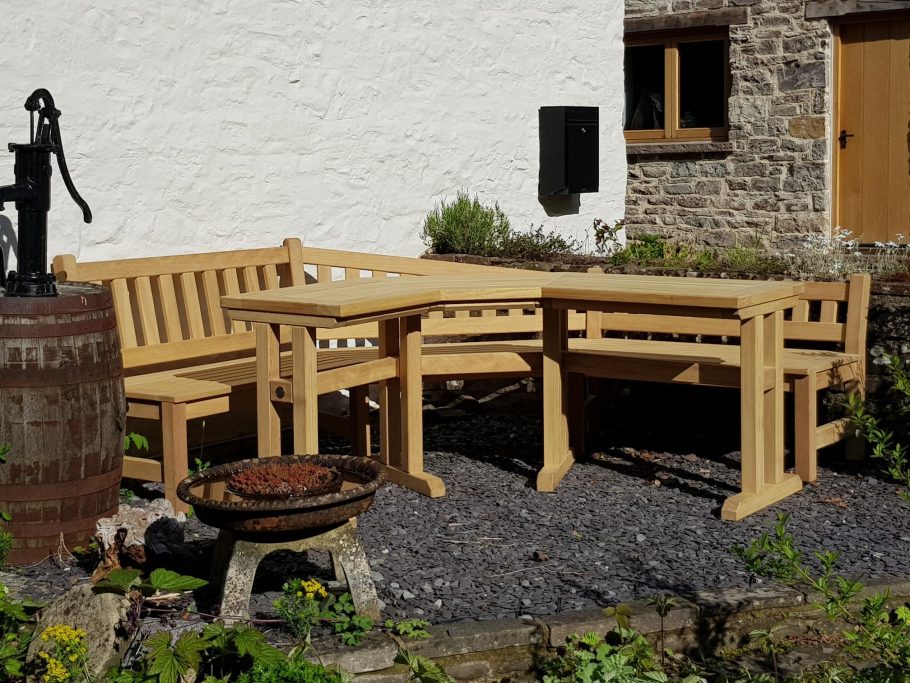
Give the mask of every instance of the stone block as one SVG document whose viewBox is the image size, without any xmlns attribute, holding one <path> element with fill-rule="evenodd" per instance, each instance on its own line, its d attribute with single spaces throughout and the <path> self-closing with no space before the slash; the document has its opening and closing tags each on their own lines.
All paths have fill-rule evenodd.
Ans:
<svg viewBox="0 0 910 683">
<path fill-rule="evenodd" d="M 789 119 L 789 132 L 792 137 L 803 139 L 818 139 L 826 137 L 826 117 L 822 116 L 800 116 Z"/>
<path fill-rule="evenodd" d="M 505 619 L 485 622 L 468 621 L 430 627 L 431 639 L 409 643 L 409 651 L 433 658 L 520 646 L 536 645 L 544 641 L 543 631 L 538 623 L 515 619 Z"/>
<path fill-rule="evenodd" d="M 765 174 L 767 170 L 767 165 L 758 161 L 751 161 L 744 163 L 736 163 L 732 164 L 732 175 L 739 177 L 750 177 L 761 176 Z"/>
<path fill-rule="evenodd" d="M 40 651 L 53 652 L 53 643 L 40 640 L 40 634 L 48 627 L 54 625 L 66 625 L 86 632 L 87 661 L 85 670 L 94 678 L 102 678 L 109 669 L 119 664 L 131 639 L 125 629 L 131 602 L 127 597 L 110 593 L 94 593 L 91 584 L 81 584 L 71 589 L 40 612 L 34 632 L 36 636 L 28 648 L 27 661 L 32 662 Z"/>
<path fill-rule="evenodd" d="M 337 637 L 327 637 L 316 639 L 314 643 L 314 650 L 320 653 L 320 659 L 324 664 L 338 666 L 353 674 L 376 671 L 392 667 L 399 648 L 397 643 L 385 633 L 380 631 L 372 631 L 367 633 L 358 647 L 349 647 L 339 643 Z"/>
<path fill-rule="evenodd" d="M 663 187 L 665 193 L 670 195 L 691 194 L 695 192 L 693 184 L 689 183 L 675 183 L 673 184 L 669 184 Z"/>
<path fill-rule="evenodd" d="M 709 201 L 708 197 L 697 195 L 688 196 L 684 195 L 678 198 L 677 203 L 678 206 L 686 208 L 703 208 L 709 206 Z"/>
<path fill-rule="evenodd" d="M 695 182 L 695 189 L 699 194 L 708 195 L 721 194 L 723 187 L 723 181 L 719 179 L 707 179 L 703 180 L 699 180 Z"/>
<path fill-rule="evenodd" d="M 777 84 L 780 91 L 787 91 L 814 88 L 824 88 L 827 84 L 827 64 L 823 61 L 814 61 L 810 62 L 793 62 L 781 68 L 777 75 Z"/>
<path fill-rule="evenodd" d="M 646 178 L 658 178 L 666 176 L 668 174 L 670 165 L 665 163 L 656 163 L 652 164 L 641 164 L 638 168 L 643 176 Z"/>
<path fill-rule="evenodd" d="M 697 175 L 711 177 L 722 177 L 727 175 L 728 171 L 727 165 L 723 162 L 717 161 L 697 162 Z"/>
<path fill-rule="evenodd" d="M 670 177 L 691 177 L 696 175 L 697 171 L 696 162 L 686 161 L 684 162 L 673 162 L 670 166 Z"/>
<path fill-rule="evenodd" d="M 616 621 L 611 617 L 604 616 L 604 611 L 600 609 L 588 609 L 575 612 L 562 612 L 543 619 L 550 631 L 550 646 L 559 647 L 566 644 L 566 638 L 572 635 L 586 633 L 590 631 L 604 636 L 616 626 Z"/>
<path fill-rule="evenodd" d="M 781 189 L 781 183 L 779 178 L 771 177 L 758 177 L 749 179 L 749 189 L 753 191 L 767 192 L 768 191 L 777 191 Z"/>
</svg>

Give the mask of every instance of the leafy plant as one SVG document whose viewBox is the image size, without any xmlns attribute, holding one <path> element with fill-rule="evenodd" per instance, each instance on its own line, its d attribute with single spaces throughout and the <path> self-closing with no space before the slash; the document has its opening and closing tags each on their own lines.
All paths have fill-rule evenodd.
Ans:
<svg viewBox="0 0 910 683">
<path fill-rule="evenodd" d="M 23 673 L 22 669 L 27 650 L 31 641 L 31 631 L 26 628 L 32 621 L 32 613 L 42 605 L 28 600 L 14 600 L 9 597 L 7 588 L 0 582 L 0 681 L 20 681 Z"/>
<path fill-rule="evenodd" d="M 425 243 L 437 254 L 456 253 L 479 255 L 494 255 L 511 231 L 509 221 L 497 203 L 492 207 L 483 206 L 475 194 L 473 200 L 466 191 L 459 191 L 454 201 L 450 203 L 443 201 L 426 216 L 423 226 L 421 236 Z"/>
<path fill-rule="evenodd" d="M 107 578 L 96 583 L 93 589 L 97 592 L 111 592 L 123 595 L 128 595 L 135 591 L 146 598 L 165 594 L 180 593 L 200 588 L 208 584 L 208 581 L 160 568 L 152 571 L 147 580 L 142 581 L 139 570 L 118 568 L 111 571 Z"/>
<path fill-rule="evenodd" d="M 351 595 L 348 593 L 344 593 L 337 598 L 330 596 L 326 602 L 326 611 L 328 615 L 328 619 L 344 644 L 352 646 L 356 646 L 373 626 L 373 622 L 370 618 L 357 614 Z"/>
<path fill-rule="evenodd" d="M 846 652 L 873 658 L 888 671 L 898 672 L 910 670 L 910 606 L 905 604 L 890 608 L 888 593 L 879 593 L 864 599 L 858 613 L 851 608 L 851 601 L 863 588 L 863 584 L 835 574 L 833 570 L 839 556 L 833 552 L 816 552 L 815 556 L 821 565 L 821 571 L 816 573 L 804 564 L 801 552 L 794 548 L 792 535 L 786 531 L 788 516 L 779 514 L 773 537 L 765 533 L 761 538 L 752 540 L 748 546 L 735 546 L 732 552 L 746 564 L 751 572 L 786 583 L 806 585 L 823 596 L 820 605 L 829 618 L 841 618 L 851 627 L 842 633 L 847 643 Z"/>
<path fill-rule="evenodd" d="M 194 461 L 194 465 L 188 469 L 188 477 L 198 473 L 210 468 L 212 463 L 208 461 L 204 461 L 197 457 Z"/>
<path fill-rule="evenodd" d="M 599 254 L 606 255 L 614 254 L 622 250 L 622 245 L 619 238 L 619 234 L 622 230 L 624 226 L 624 220 L 619 220 L 611 225 L 599 218 L 595 218 L 591 229 L 594 236 L 594 244 L 595 252 Z"/>
<path fill-rule="evenodd" d="M 149 449 L 149 444 L 148 439 L 144 436 L 134 432 L 125 435 L 123 449 L 125 452 L 130 450 L 131 447 L 138 451 L 147 450 Z"/>
<path fill-rule="evenodd" d="M 310 645 L 312 629 L 319 623 L 329 623 L 342 642 L 348 645 L 357 645 L 373 626 L 372 620 L 357 614 L 351 595 L 346 592 L 337 597 L 328 594 L 320 582 L 314 579 L 306 580 L 294 579 L 285 583 L 282 588 L 282 597 L 275 601 L 274 606 L 293 634 L 303 641 L 306 648 Z"/>
<path fill-rule="evenodd" d="M 302 657 L 298 656 L 271 663 L 258 662 L 249 671 L 242 674 L 236 679 L 238 683 L 346 683 L 349 679 L 343 672 L 323 666 L 322 664 L 311 662 Z"/>
<path fill-rule="evenodd" d="M 242 680 L 244 674 L 258 667 L 266 669 L 281 665 L 286 659 L 283 653 L 266 642 L 263 635 L 254 628 L 244 625 L 229 627 L 217 623 L 206 625 L 202 631 L 185 631 L 175 638 L 169 631 L 158 632 L 143 642 L 144 656 L 131 668 L 121 669 L 108 676 L 108 680 L 117 683 L 173 683 L 198 680 L 207 683 L 222 681 Z"/>
<path fill-rule="evenodd" d="M 660 646 L 661 666 L 665 666 L 665 619 L 673 608 L 679 604 L 677 599 L 667 594 L 659 594 L 651 597 L 648 601 L 650 605 L 654 606 L 660 620 Z"/>
<path fill-rule="evenodd" d="M 898 355 L 883 354 L 882 359 L 886 365 L 891 382 L 891 391 L 896 397 L 891 403 L 896 409 L 898 423 L 903 423 L 904 434 L 895 437 L 894 432 L 884 426 L 883 421 L 870 411 L 864 399 L 858 393 L 847 396 L 847 405 L 851 420 L 859 435 L 863 436 L 872 447 L 872 457 L 883 462 L 885 469 L 890 476 L 906 488 L 898 494 L 910 505 L 910 452 L 906 443 L 902 445 L 898 439 L 910 437 L 910 430 L 906 428 L 907 405 L 910 400 L 910 382 L 905 363 Z"/>
<path fill-rule="evenodd" d="M 431 634 L 425 629 L 429 626 L 429 622 L 419 619 L 406 619 L 398 621 L 387 619 L 384 624 L 384 628 L 396 635 L 406 639 L 416 640 L 430 638 Z"/>
<path fill-rule="evenodd" d="M 41 679 L 44 683 L 64 683 L 85 678 L 85 665 L 87 657 L 86 632 L 81 629 L 75 629 L 65 624 L 55 624 L 43 629 L 39 639 L 50 646 L 50 651 L 42 650 L 38 652 L 37 656 L 40 661 Z"/>
<path fill-rule="evenodd" d="M 454 683 L 454 679 L 446 673 L 444 669 L 437 663 L 426 657 L 408 652 L 407 650 L 401 649 L 398 652 L 394 660 L 395 663 L 402 664 L 407 667 L 410 673 L 408 681 L 414 681 L 420 683 Z"/>
<path fill-rule="evenodd" d="M 626 683 L 661 683 L 669 680 L 656 661 L 653 650 L 645 637 L 631 629 L 618 626 L 604 638 L 594 632 L 570 636 L 567 640 L 564 653 L 550 662 L 545 668 L 544 683 L 591 683 L 611 681 Z"/>
</svg>

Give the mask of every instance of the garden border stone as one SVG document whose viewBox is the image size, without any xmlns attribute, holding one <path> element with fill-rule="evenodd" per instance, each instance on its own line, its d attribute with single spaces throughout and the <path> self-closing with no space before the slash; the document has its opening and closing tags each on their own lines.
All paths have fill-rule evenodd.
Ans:
<svg viewBox="0 0 910 683">
<path fill-rule="evenodd" d="M 459 622 L 428 627 L 431 639 L 404 641 L 385 633 L 370 633 L 358 647 L 343 646 L 333 637 L 319 638 L 314 644 L 324 663 L 341 666 L 366 683 L 391 683 L 408 679 L 405 667 L 392 663 L 400 646 L 438 662 L 458 681 L 491 681 L 511 677 L 528 675 L 541 658 L 554 654 L 569 635 L 593 632 L 604 635 L 616 627 L 616 619 L 599 608 L 561 613 L 538 620 L 530 618 Z M 789 587 L 773 584 L 765 584 L 746 590 L 736 588 L 699 591 L 680 600 L 665 618 L 664 631 L 666 645 L 680 651 L 698 651 L 707 643 L 713 648 L 739 645 L 750 630 L 787 622 L 787 632 L 806 632 L 836 628 L 812 602 L 817 596 Z M 644 601 L 628 603 L 630 626 L 654 642 L 659 638 L 660 619 L 653 606 Z M 893 601 L 910 600 L 910 579 L 871 579 L 857 600 L 876 592 L 889 591 Z"/>
</svg>

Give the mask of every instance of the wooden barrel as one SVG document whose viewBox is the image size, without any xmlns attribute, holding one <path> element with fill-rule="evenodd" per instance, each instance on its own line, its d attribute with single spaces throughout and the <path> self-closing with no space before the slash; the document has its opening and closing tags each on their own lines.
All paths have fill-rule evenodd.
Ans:
<svg viewBox="0 0 910 683">
<path fill-rule="evenodd" d="M 0 446 L 10 446 L 6 464 L 0 464 L 0 508 L 13 516 L 6 526 L 15 536 L 14 548 L 8 562 L 22 565 L 40 560 L 57 551 L 61 540 L 70 551 L 77 545 L 85 546 L 93 536 L 97 519 L 114 514 L 118 506 L 126 412 L 122 363 L 111 293 L 102 287 L 80 283 L 58 284 L 59 296 L 35 298 L 0 297 Z"/>
</svg>

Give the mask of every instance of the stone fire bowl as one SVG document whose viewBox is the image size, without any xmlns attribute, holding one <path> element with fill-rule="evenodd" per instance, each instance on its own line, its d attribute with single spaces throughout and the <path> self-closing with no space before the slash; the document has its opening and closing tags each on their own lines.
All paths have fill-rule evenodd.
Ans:
<svg viewBox="0 0 910 683">
<path fill-rule="evenodd" d="M 373 459 L 341 455 L 318 455 L 306 456 L 295 455 L 241 460 L 204 470 L 185 479 L 178 485 L 177 494 L 180 499 L 192 506 L 195 514 L 202 522 L 216 528 L 231 531 L 240 537 L 285 535 L 307 530 L 317 531 L 335 527 L 364 512 L 372 505 L 375 493 L 386 481 L 385 466 Z M 225 493 L 227 482 L 234 474 L 253 467 L 288 465 L 306 461 L 333 469 L 340 473 L 344 482 L 341 492 L 312 496 L 302 496 L 276 500 L 255 500 L 235 497 Z"/>
</svg>

